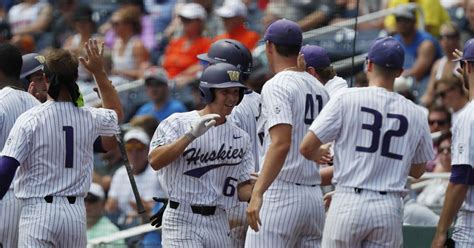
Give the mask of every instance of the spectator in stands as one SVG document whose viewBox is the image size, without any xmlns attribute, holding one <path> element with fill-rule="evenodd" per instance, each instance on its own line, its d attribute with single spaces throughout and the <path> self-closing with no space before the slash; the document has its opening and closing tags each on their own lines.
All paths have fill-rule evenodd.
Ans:
<svg viewBox="0 0 474 248">
<path fill-rule="evenodd" d="M 87 221 L 87 230 L 86 234 L 88 240 L 90 240 L 101 237 L 106 237 L 119 231 L 118 227 L 113 224 L 104 214 L 105 193 L 103 189 L 100 185 L 96 183 L 91 183 L 89 191 L 87 195 L 84 199 Z M 113 245 L 117 245 L 124 246 L 124 240 L 120 240 L 113 243 Z"/>
<path fill-rule="evenodd" d="M 417 197 L 417 202 L 431 208 L 436 208 L 440 209 L 443 205 L 445 193 L 449 180 L 447 179 L 433 179 L 423 190 Z M 432 172 L 438 173 L 447 172 L 451 172 L 451 132 L 448 131 L 442 135 L 436 143 L 437 147 L 437 156 L 436 165 Z"/>
<path fill-rule="evenodd" d="M 412 77 L 415 79 L 416 83 L 415 87 L 420 97 L 425 91 L 428 83 L 431 67 L 435 60 L 442 56 L 442 50 L 437 40 L 433 36 L 426 32 L 416 29 L 416 19 L 415 10 L 407 7 L 408 8 L 401 8 L 395 13 L 396 19 L 396 25 L 398 33 L 393 37 L 398 40 L 399 40 L 405 50 L 404 71 L 402 75 L 406 77 Z"/>
<path fill-rule="evenodd" d="M 221 17 L 223 21 L 226 32 L 216 37 L 215 40 L 226 39 L 232 39 L 236 40 L 240 42 L 250 50 L 252 50 L 256 46 L 259 39 L 259 35 L 255 32 L 247 29 L 244 24 L 247 16 L 247 8 L 244 3 L 239 0 L 226 0 L 222 6 L 216 10 L 217 15 Z"/>
<path fill-rule="evenodd" d="M 448 77 L 454 75 L 460 75 L 456 70 L 460 67 L 459 62 L 455 60 L 453 53 L 456 49 L 460 49 L 460 34 L 459 30 L 454 22 L 450 22 L 442 25 L 441 29 L 440 42 L 442 48 L 444 53 L 444 56 L 437 60 L 432 67 L 431 72 L 430 79 L 428 84 L 427 89 L 421 100 L 422 104 L 426 106 L 430 105 L 434 99 L 434 91 L 435 81 L 439 80 L 444 77 Z"/>
<path fill-rule="evenodd" d="M 441 131 L 449 131 L 449 130 L 451 126 L 451 114 L 447 108 L 441 105 L 435 105 L 437 104 L 433 105 L 429 108 L 428 120 L 429 124 L 430 132 L 433 133 Z"/>
<path fill-rule="evenodd" d="M 75 14 L 77 10 L 78 6 L 78 0 L 59 0 L 54 3 L 54 8 L 52 21 L 51 26 L 51 46 L 55 48 L 61 48 L 68 37 L 72 35 L 75 31 L 74 24 Z"/>
<path fill-rule="evenodd" d="M 135 128 L 126 132 L 124 136 L 125 147 L 130 164 L 137 184 L 137 188 L 141 195 L 147 214 L 152 209 L 155 203 L 151 198 L 155 196 L 160 197 L 165 197 L 164 193 L 157 179 L 155 171 L 148 165 L 148 156 L 150 137 L 143 129 Z M 125 167 L 122 167 L 116 171 L 113 177 L 109 193 L 109 197 L 105 206 L 106 211 L 110 213 L 119 212 L 125 219 L 119 222 L 120 226 L 126 226 L 137 222 L 137 213 L 135 209 L 135 202 L 133 193 L 129 184 L 123 182 L 128 182 L 128 175 Z"/>
<path fill-rule="evenodd" d="M 449 76 L 451 77 L 444 78 L 435 82 L 435 90 L 436 94 L 442 101 L 443 105 L 447 107 L 451 111 L 452 115 L 452 123 L 455 123 L 458 115 L 465 106 L 469 102 L 469 98 L 468 93 L 464 87 L 462 81 L 459 77 L 453 76 Z"/>
<path fill-rule="evenodd" d="M 263 22 L 265 28 L 273 22 L 279 19 L 284 18 L 298 23 L 303 31 L 308 31 L 318 27 L 324 26 L 326 24 L 332 19 L 335 9 L 335 1 L 330 0 L 308 1 L 275 0 L 270 0 L 265 11 Z"/>
<path fill-rule="evenodd" d="M 439 0 L 390 0 L 388 4 L 388 8 L 392 8 L 394 7 L 412 2 L 417 3 L 423 14 L 423 22 L 425 25 L 424 29 L 429 33 L 435 37 L 439 36 L 440 30 L 441 25 L 445 23 L 451 21 L 448 13 L 441 5 Z M 385 18 L 384 23 L 385 27 L 389 33 L 397 32 L 396 18 L 394 15 L 390 15 Z"/>
<path fill-rule="evenodd" d="M 185 85 L 197 77 L 196 73 L 202 70 L 202 69 L 196 56 L 202 53 L 206 53 L 211 44 L 211 40 L 202 36 L 203 26 L 203 22 L 206 18 L 206 11 L 201 5 L 194 3 L 189 3 L 181 7 L 178 14 L 184 27 L 184 34 L 179 38 L 171 40 L 167 47 L 164 57 L 163 63 L 163 67 L 167 72 L 170 79 L 174 79 L 178 87 L 184 86 Z"/>
<path fill-rule="evenodd" d="M 187 110 L 181 102 L 171 98 L 168 86 L 168 79 L 165 71 L 156 67 L 150 67 L 145 73 L 145 78 L 144 78 L 146 89 L 147 94 L 151 100 L 151 101 L 145 104 L 139 108 L 135 115 L 136 116 L 148 115 L 152 115 L 156 120 L 161 121 L 165 119 L 172 114 L 176 112 L 186 112 Z"/>
<path fill-rule="evenodd" d="M 8 21 L 12 29 L 12 32 L 14 36 L 13 39 L 21 39 L 21 36 L 33 36 L 35 41 L 38 45 L 42 43 L 41 39 L 44 32 L 46 32 L 50 25 L 52 18 L 52 13 L 53 9 L 51 5 L 46 1 L 34 0 L 23 0 L 23 1 L 15 5 L 9 10 L 8 15 Z M 46 47 L 46 44 L 38 46 L 38 50 Z"/>
<path fill-rule="evenodd" d="M 191 0 L 190 2 L 196 3 L 202 6 L 206 11 L 206 18 L 204 23 L 203 36 L 211 38 L 211 39 L 224 32 L 224 27 L 221 18 L 217 16 L 214 10 L 216 6 L 215 5 L 215 4 L 220 1 L 208 0 Z"/>
<path fill-rule="evenodd" d="M 141 28 L 140 18 L 141 14 L 140 11 L 132 7 L 119 8 L 111 17 L 111 23 L 117 36 L 112 51 L 112 74 L 122 77 L 129 80 L 134 80 L 142 78 L 144 69 L 148 67 L 149 63 L 149 53 L 145 47 L 144 44 L 140 38 Z"/>
<path fill-rule="evenodd" d="M 467 40 L 471 39 L 474 35 L 474 1 L 473 1 L 467 0 L 469 1 L 465 1 L 465 12 L 464 10 L 465 16 L 465 20 L 464 25 L 461 26 L 461 35 L 460 40 L 461 38 L 461 44 L 465 44 Z"/>
<path fill-rule="evenodd" d="M 387 5 L 387 0 L 362 0 L 358 1 L 350 0 L 336 0 L 336 9 L 335 14 L 333 20 L 329 23 L 333 24 L 356 17 L 356 15 L 360 16 L 365 15 L 379 11 L 384 9 Z M 374 29 L 379 30 L 384 29 L 383 18 L 377 18 L 377 19 L 370 21 L 363 22 L 358 24 L 358 29 L 363 30 Z M 359 3 L 359 6 L 356 4 Z"/>
<path fill-rule="evenodd" d="M 361 71 L 355 75 L 354 82 L 354 87 L 367 87 L 368 85 L 368 81 L 366 72 L 362 71 Z"/>
<path fill-rule="evenodd" d="M 444 133 L 449 132 L 451 125 L 451 114 L 447 108 L 441 105 L 434 104 L 429 107 L 428 112 L 428 122 L 431 134 L 432 134 L 434 142 L 433 143 L 433 149 L 437 155 L 437 151 L 439 142 L 436 142 L 438 137 L 442 136 Z M 435 169 L 437 162 L 438 158 L 436 156 L 435 159 L 427 162 L 426 169 L 427 172 L 431 172 Z"/>
<path fill-rule="evenodd" d="M 7 21 L 1 21 L 0 24 L 0 43 L 7 43 L 11 40 L 12 36 L 10 26 Z"/>
<path fill-rule="evenodd" d="M 155 131 L 159 124 L 159 122 L 154 116 L 150 115 L 142 115 L 140 116 L 136 116 L 132 118 L 129 122 L 130 126 L 134 127 L 141 128 L 147 133 L 149 137 L 152 137 Z"/>
<path fill-rule="evenodd" d="M 39 54 L 35 53 L 31 53 L 22 56 L 23 62 L 20 77 L 20 79 L 24 82 L 25 88 L 27 91 L 42 103 L 46 101 L 48 97 L 48 92 L 49 84 L 44 73 L 44 67 L 45 57 Z"/>
<path fill-rule="evenodd" d="M 95 23 L 92 19 L 92 9 L 85 5 L 79 5 L 75 11 L 73 19 L 74 21 L 74 26 L 76 33 L 68 37 L 63 46 L 64 49 L 71 51 L 74 55 L 79 56 L 83 56 L 85 52 L 84 47 L 85 42 L 92 38 L 100 40 L 101 36 L 96 33 L 96 27 Z M 92 80 L 90 73 L 80 63 L 78 70 L 78 80 L 88 82 Z"/>
</svg>

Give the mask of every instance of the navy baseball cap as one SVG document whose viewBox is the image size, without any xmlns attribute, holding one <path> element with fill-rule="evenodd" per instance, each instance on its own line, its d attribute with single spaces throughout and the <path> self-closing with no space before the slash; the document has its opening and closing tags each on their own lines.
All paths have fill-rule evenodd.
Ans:
<svg viewBox="0 0 474 248">
<path fill-rule="evenodd" d="M 21 71 L 20 78 L 23 79 L 32 74 L 40 70 L 44 70 L 45 57 L 44 56 L 37 53 L 28 53 L 30 54 L 23 55 L 22 58 L 23 62 Z"/>
<path fill-rule="evenodd" d="M 464 46 L 463 54 L 464 55 L 460 58 L 453 61 L 474 61 L 474 38 L 472 38 L 467 41 L 466 42 Z"/>
<path fill-rule="evenodd" d="M 405 56 L 405 52 L 400 42 L 392 37 L 380 38 L 376 39 L 370 48 L 368 54 L 368 59 L 372 62 L 380 66 L 391 69 L 399 69 L 403 68 L 404 60 Z"/>
<path fill-rule="evenodd" d="M 304 56 L 305 61 L 307 67 L 321 68 L 325 68 L 330 66 L 331 62 L 329 57 L 325 49 L 319 46 L 315 45 L 306 45 L 301 48 L 301 52 Z"/>
<path fill-rule="evenodd" d="M 265 32 L 263 41 L 269 41 L 275 44 L 280 45 L 302 45 L 302 31 L 298 24 L 292 21 L 290 21 L 285 19 L 281 19 L 276 21 L 269 25 Z"/>
</svg>

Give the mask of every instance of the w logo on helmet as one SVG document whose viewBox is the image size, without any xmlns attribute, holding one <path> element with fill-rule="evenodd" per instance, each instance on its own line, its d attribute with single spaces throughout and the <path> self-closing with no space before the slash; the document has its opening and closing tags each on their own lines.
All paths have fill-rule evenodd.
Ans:
<svg viewBox="0 0 474 248">
<path fill-rule="evenodd" d="M 35 56 L 34 59 L 35 59 L 42 64 L 46 63 L 45 62 L 45 57 L 41 55 L 37 55 L 39 56 Z"/>
<path fill-rule="evenodd" d="M 238 71 L 227 71 L 228 74 L 231 81 L 239 81 L 240 76 L 240 72 Z"/>
</svg>

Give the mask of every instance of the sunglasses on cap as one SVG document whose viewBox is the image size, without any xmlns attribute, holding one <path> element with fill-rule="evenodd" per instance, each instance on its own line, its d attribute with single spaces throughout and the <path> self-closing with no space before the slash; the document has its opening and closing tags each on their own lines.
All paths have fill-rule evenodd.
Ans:
<svg viewBox="0 0 474 248">
<path fill-rule="evenodd" d="M 146 148 L 146 145 L 145 145 L 141 143 L 126 143 L 125 145 L 125 149 L 128 151 L 138 150 L 142 150 Z"/>
<path fill-rule="evenodd" d="M 449 147 L 439 147 L 438 149 L 438 153 L 440 154 L 444 154 L 448 155 L 446 154 L 451 154 L 451 148 Z"/>
<path fill-rule="evenodd" d="M 436 123 L 439 126 L 443 126 L 448 124 L 448 121 L 446 120 L 428 120 L 429 125 L 432 125 Z"/>
<path fill-rule="evenodd" d="M 84 202 L 89 203 L 95 203 L 101 200 L 100 199 L 100 198 L 94 195 L 95 194 L 88 193 L 86 197 L 84 198 Z"/>
</svg>

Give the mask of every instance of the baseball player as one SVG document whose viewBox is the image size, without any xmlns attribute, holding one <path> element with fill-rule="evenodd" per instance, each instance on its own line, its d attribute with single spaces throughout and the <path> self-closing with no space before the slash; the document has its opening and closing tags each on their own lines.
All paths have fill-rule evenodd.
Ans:
<svg viewBox="0 0 474 248">
<path fill-rule="evenodd" d="M 266 53 L 270 67 L 277 75 L 265 83 L 262 90 L 262 106 L 261 115 L 258 121 L 259 129 L 264 130 L 264 155 L 262 167 L 257 181 L 254 188 L 247 212 L 248 221 L 251 228 L 248 230 L 245 243 L 246 247 L 319 247 L 322 234 L 324 219 L 324 212 L 318 167 L 311 161 L 305 159 L 299 154 L 298 147 L 308 128 L 328 100 L 329 96 L 321 83 L 308 73 L 297 69 L 297 58 L 301 47 L 302 37 L 302 32 L 299 26 L 294 22 L 283 19 L 274 22 L 267 29 L 264 36 L 266 43 Z"/>
<path fill-rule="evenodd" d="M 45 77 L 43 69 L 44 68 L 45 56 L 35 53 L 31 53 L 22 56 L 23 63 L 20 76 L 20 79 L 24 81 L 25 87 L 26 90 L 41 102 L 43 103 L 47 100 L 48 92 L 48 83 Z"/>
<path fill-rule="evenodd" d="M 19 78 L 22 65 L 22 60 L 20 51 L 14 46 L 7 44 L 0 44 L 0 150 L 2 150 L 7 139 L 7 137 L 17 118 L 25 111 L 35 106 L 41 104 L 33 96 L 24 91 Z M 13 190 L 13 185 L 11 185 L 7 192 L 0 201 L 0 247 L 17 247 L 18 235 L 18 223 L 20 215 L 21 206 L 20 201 L 15 198 Z"/>
<path fill-rule="evenodd" d="M 458 55 L 462 69 L 462 74 L 464 78 L 464 85 L 469 91 L 470 102 L 464 108 L 457 118 L 452 127 L 453 137 L 451 149 L 452 159 L 452 168 L 450 180 L 446 191 L 445 200 L 438 224 L 436 234 L 432 243 L 432 248 L 444 247 L 446 240 L 447 231 L 451 224 L 457 212 L 459 211 L 453 234 L 453 238 L 456 247 L 474 247 L 474 238 L 473 236 L 474 228 L 474 158 L 473 154 L 474 150 L 474 111 L 474 104 L 472 100 L 474 97 L 474 39 L 469 39 L 464 46 L 464 51 L 462 55 Z"/>
<path fill-rule="evenodd" d="M 304 56 L 306 64 L 306 71 L 312 75 L 321 82 L 324 86 L 329 95 L 332 96 L 340 89 L 347 88 L 348 86 L 346 81 L 342 78 L 337 76 L 333 68 L 330 64 L 331 62 L 329 57 L 325 49 L 319 46 L 315 45 L 306 45 L 301 48 L 301 52 Z"/>
<path fill-rule="evenodd" d="M 415 104 L 393 91 L 394 80 L 403 72 L 404 51 L 400 43 L 391 37 L 375 40 L 368 52 L 367 67 L 370 88 L 354 88 L 342 90 L 331 99 L 311 126 L 300 147 L 301 152 L 306 158 L 316 161 L 320 155 L 320 145 L 334 140 L 334 174 L 333 183 L 337 186 L 326 218 L 322 244 L 323 247 L 400 247 L 402 243 L 402 203 L 401 194 L 404 190 L 408 175 L 418 178 L 424 173 L 426 162 L 434 157 L 426 115 Z"/>
<path fill-rule="evenodd" d="M 10 184 L 17 167 L 19 168 L 15 182 L 15 196 L 20 199 L 22 206 L 19 224 L 19 247 L 41 247 L 45 246 L 64 247 L 86 247 L 86 229 L 84 199 L 91 183 L 93 155 L 93 142 L 99 136 L 111 136 L 117 133 L 119 121 L 123 115 L 118 95 L 106 75 L 101 56 L 96 41 L 90 40 L 86 46 L 87 58 L 80 58 L 81 62 L 94 76 L 102 96 L 104 109 L 98 109 L 86 107 L 78 108 L 76 101 L 79 96 L 78 86 L 76 85 L 78 62 L 74 56 L 65 50 L 53 50 L 45 59 L 45 73 L 51 83 L 48 92 L 51 99 L 43 104 L 32 108 L 19 117 L 11 130 L 0 157 L 0 176 L 2 180 L 0 187 L 1 198 Z"/>
<path fill-rule="evenodd" d="M 231 244 L 228 235 L 230 230 L 225 210 L 236 205 L 233 195 L 238 194 L 240 200 L 245 202 L 249 199 L 251 191 L 250 174 L 254 168 L 254 163 L 248 134 L 226 119 L 234 107 L 239 104 L 243 97 L 245 86 L 240 83 L 241 77 L 240 72 L 235 66 L 225 63 L 219 63 L 205 68 L 201 77 L 200 89 L 207 105 L 201 110 L 182 113 L 175 113 L 160 123 L 152 139 L 149 157 L 150 164 L 158 173 L 160 182 L 169 197 L 169 202 L 163 216 L 162 238 L 164 247 L 227 247 Z"/>
<path fill-rule="evenodd" d="M 222 39 L 213 43 L 207 53 L 198 55 L 198 58 L 211 64 L 221 63 L 225 62 L 236 66 L 242 73 L 242 78 L 244 82 L 249 78 L 252 68 L 252 56 L 249 50 L 241 43 L 232 39 Z M 243 100 L 233 109 L 229 119 L 235 124 L 249 134 L 255 163 L 255 172 L 259 171 L 259 151 L 261 148 L 261 144 L 258 138 L 256 124 L 260 114 L 260 94 L 252 90 L 245 90 Z M 247 202 L 240 202 L 239 205 L 227 211 L 231 230 L 230 235 L 232 243 L 232 247 L 243 247 L 248 224 L 247 224 L 245 211 L 247 208 Z"/>
</svg>

